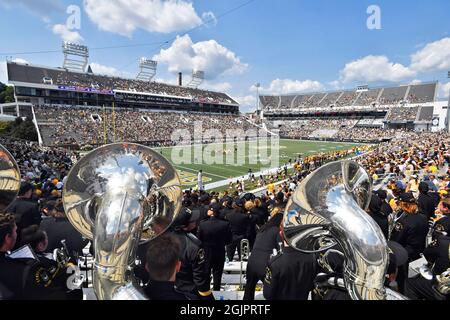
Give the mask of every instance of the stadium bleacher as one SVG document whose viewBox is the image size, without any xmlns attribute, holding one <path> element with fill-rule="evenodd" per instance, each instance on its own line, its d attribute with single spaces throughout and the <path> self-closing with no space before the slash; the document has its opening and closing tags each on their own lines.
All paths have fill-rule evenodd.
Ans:
<svg viewBox="0 0 450 320">
<path fill-rule="evenodd" d="M 354 91 L 345 91 L 342 95 L 336 102 L 336 107 L 339 107 L 352 106 L 359 94 L 358 92 Z"/>
<path fill-rule="evenodd" d="M 298 109 L 299 108 L 303 107 L 309 99 L 311 99 L 313 95 L 299 95 L 298 97 L 297 95 L 294 101 L 294 108 Z"/>
<path fill-rule="evenodd" d="M 414 84 L 406 86 L 379 88 L 374 88 L 363 91 L 352 90 L 328 92 L 322 92 L 298 95 L 285 95 L 281 96 L 273 95 L 260 95 L 260 101 L 264 110 L 282 112 L 286 110 L 295 110 L 316 111 L 318 110 L 325 111 L 333 106 L 333 112 L 338 112 L 344 110 L 367 108 L 371 108 L 384 109 L 407 102 L 411 104 L 430 103 L 435 102 L 435 95 L 437 88 L 437 82 L 422 84 Z"/>
<path fill-rule="evenodd" d="M 345 119 L 337 118 L 335 119 L 308 119 L 289 121 L 284 121 L 280 128 L 280 135 L 284 137 L 295 138 L 332 138 L 341 130 L 348 128 L 353 128 L 359 120 L 349 119 Z"/>
<path fill-rule="evenodd" d="M 354 103 L 353 105 L 358 106 L 370 106 L 374 103 L 376 103 L 379 95 L 382 89 L 380 88 L 376 88 L 378 89 L 369 89 L 371 90 L 361 92 L 357 99 Z"/>
<path fill-rule="evenodd" d="M 295 97 L 296 96 L 281 96 L 280 99 L 280 109 L 291 109 L 293 101 Z"/>
<path fill-rule="evenodd" d="M 378 101 L 379 104 L 384 105 L 390 105 L 394 106 L 403 101 L 404 101 L 405 96 L 406 92 L 407 94 L 408 86 L 399 86 L 401 87 L 397 87 L 385 88 L 382 93 Z"/>
<path fill-rule="evenodd" d="M 339 97 L 342 95 L 342 92 L 331 92 L 333 93 L 328 93 L 324 99 L 317 105 L 320 107 L 328 107 L 332 105 L 334 106 Z"/>
<path fill-rule="evenodd" d="M 226 131 L 247 130 L 251 128 L 256 129 L 252 124 L 242 117 L 230 115 L 219 115 L 166 112 L 156 112 L 119 109 L 113 114 L 111 110 L 104 111 L 100 108 L 82 108 L 47 106 L 35 106 L 35 112 L 40 131 L 45 145 L 55 145 L 76 144 L 80 145 L 89 144 L 93 145 L 103 143 L 105 139 L 110 142 L 114 140 L 114 132 L 117 141 L 146 142 L 153 142 L 164 145 L 171 142 L 171 135 L 174 129 L 186 129 L 193 136 L 195 126 L 201 124 L 203 131 L 210 129 L 216 129 L 225 137 Z M 116 120 L 113 122 L 113 115 Z"/>
<path fill-rule="evenodd" d="M 433 118 L 434 111 L 434 107 L 432 106 L 422 106 L 420 109 L 418 119 L 417 121 L 420 122 L 432 122 Z"/>
<path fill-rule="evenodd" d="M 423 103 L 430 102 L 435 100 L 436 88 L 434 84 L 432 83 L 428 83 L 430 84 L 422 84 L 411 86 L 407 99 L 408 103 Z"/>
<path fill-rule="evenodd" d="M 279 108 L 281 98 L 277 96 L 261 96 L 261 105 L 269 109 L 275 109 Z"/>
<path fill-rule="evenodd" d="M 414 122 L 417 116 L 419 109 L 419 107 L 394 107 L 389 110 L 389 111 L 386 117 L 386 121 L 394 123 L 403 122 Z"/>
<path fill-rule="evenodd" d="M 328 93 L 316 93 L 318 94 L 314 94 L 309 100 L 307 100 L 304 104 L 306 108 L 313 108 L 318 107 L 319 104 L 327 94 Z"/>
</svg>

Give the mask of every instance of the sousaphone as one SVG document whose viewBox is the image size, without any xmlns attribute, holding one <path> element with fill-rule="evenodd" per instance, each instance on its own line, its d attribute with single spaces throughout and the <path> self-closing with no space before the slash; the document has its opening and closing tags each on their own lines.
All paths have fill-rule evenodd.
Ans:
<svg viewBox="0 0 450 320">
<path fill-rule="evenodd" d="M 94 261 L 93 287 L 98 299 L 146 299 L 136 282 L 132 270 L 135 263 L 137 246 L 154 238 L 166 230 L 175 219 L 181 208 L 182 191 L 179 177 L 172 165 L 161 155 L 148 147 L 131 143 L 119 143 L 103 146 L 89 153 L 73 166 L 69 174 L 63 190 L 63 200 L 66 213 L 71 223 L 84 237 L 93 240 L 95 263 Z"/>
</svg>

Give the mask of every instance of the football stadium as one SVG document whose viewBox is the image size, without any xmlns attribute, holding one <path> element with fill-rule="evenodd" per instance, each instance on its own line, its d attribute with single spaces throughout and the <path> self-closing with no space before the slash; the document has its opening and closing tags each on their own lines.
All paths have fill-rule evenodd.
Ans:
<svg viewBox="0 0 450 320">
<path fill-rule="evenodd" d="M 242 300 L 250 305 L 238 315 L 269 316 L 268 309 L 249 308 L 255 300 L 416 300 L 450 300 L 450 80 L 450 44 L 448 19 L 435 19 L 421 28 L 404 17 L 392 18 L 399 5 L 380 0 L 380 5 L 316 1 L 280 2 L 279 7 L 264 0 L 203 2 L 186 0 L 137 0 L 131 5 L 122 0 L 45 1 L 0 3 L 1 14 L 11 26 L 23 22 L 16 35 L 6 34 L 0 53 L 0 300 L 209 300 Z M 334 29 L 327 18 L 331 10 L 348 15 L 347 22 Z M 174 316 L 203 314 L 203 309 L 184 305 L 173 309 Z M 439 0 L 423 10 L 440 17 L 450 6 Z M 415 0 L 407 10 L 418 15 L 424 3 Z M 306 23 L 321 22 L 320 31 L 299 27 Z M 263 19 L 247 18 L 257 9 Z M 303 20 L 295 20 L 296 9 Z M 280 19 L 281 12 L 292 19 Z M 65 25 L 55 22 L 67 18 Z M 290 41 L 297 36 L 304 41 Z"/>
</svg>

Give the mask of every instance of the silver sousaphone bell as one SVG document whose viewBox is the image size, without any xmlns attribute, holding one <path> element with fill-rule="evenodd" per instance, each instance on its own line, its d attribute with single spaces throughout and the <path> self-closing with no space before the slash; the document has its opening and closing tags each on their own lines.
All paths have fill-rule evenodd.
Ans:
<svg viewBox="0 0 450 320">
<path fill-rule="evenodd" d="M 388 247 L 385 237 L 377 224 L 365 211 L 369 204 L 372 192 L 371 179 L 365 170 L 356 162 L 347 160 L 327 164 L 310 174 L 298 187 L 286 207 L 282 224 L 284 238 L 290 246 L 300 251 L 308 253 L 322 252 L 330 249 L 339 244 L 342 249 L 345 258 L 344 267 L 344 285 L 353 300 L 367 300 L 404 299 L 404 297 L 384 286 L 384 281 L 388 263 Z M 327 265 L 326 260 L 322 265 Z"/>
<path fill-rule="evenodd" d="M 175 219 L 181 208 L 182 191 L 179 177 L 172 165 L 158 153 L 145 146 L 129 143 L 120 143 L 103 146 L 91 152 L 81 159 L 70 171 L 63 190 L 63 200 L 66 213 L 73 226 L 85 237 L 93 241 L 95 260 L 94 266 L 93 285 L 98 299 L 146 299 L 137 284 L 132 271 L 135 261 L 137 246 L 154 238 L 166 230 Z"/>
</svg>

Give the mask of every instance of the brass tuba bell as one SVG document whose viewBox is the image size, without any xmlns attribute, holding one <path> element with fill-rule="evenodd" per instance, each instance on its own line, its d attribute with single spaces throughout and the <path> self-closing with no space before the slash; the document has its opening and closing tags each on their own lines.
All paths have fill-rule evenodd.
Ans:
<svg viewBox="0 0 450 320">
<path fill-rule="evenodd" d="M 131 143 L 119 143 L 103 146 L 91 152 L 76 163 L 69 173 L 63 191 L 63 200 L 66 213 L 71 223 L 83 236 L 93 241 L 95 260 L 94 265 L 93 286 L 98 299 L 146 299 L 136 282 L 132 270 L 134 266 L 137 246 L 154 238 L 168 228 L 180 211 L 182 195 L 181 182 L 173 166 L 161 155 L 148 147 Z"/>
</svg>

